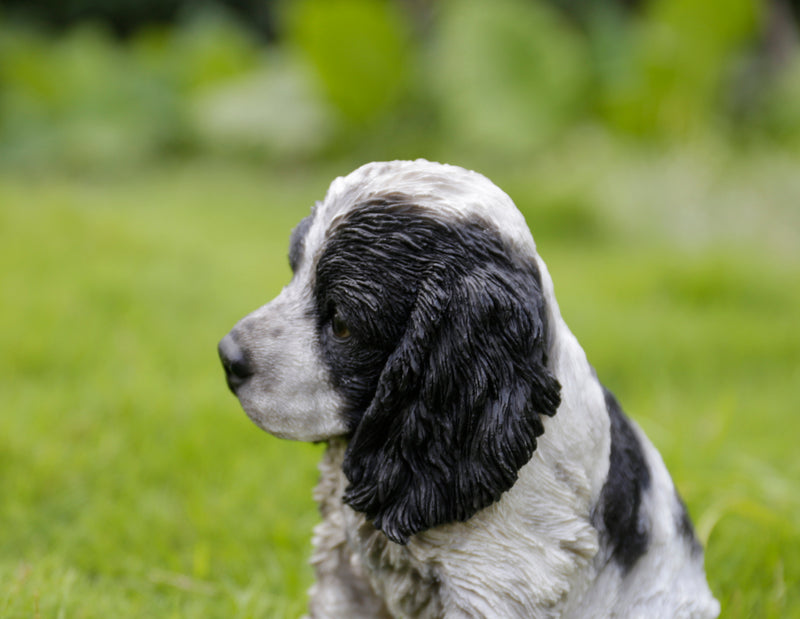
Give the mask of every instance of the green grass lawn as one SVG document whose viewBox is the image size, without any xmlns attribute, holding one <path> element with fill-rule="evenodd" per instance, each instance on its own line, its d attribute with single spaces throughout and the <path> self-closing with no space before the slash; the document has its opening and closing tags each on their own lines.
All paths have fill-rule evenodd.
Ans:
<svg viewBox="0 0 800 619">
<path fill-rule="evenodd" d="M 0 175 L 0 530 L 0 617 L 294 617 L 303 612 L 312 575 L 307 563 L 316 511 L 310 496 L 322 447 L 280 441 L 256 429 L 226 390 L 215 345 L 238 318 L 273 297 L 290 277 L 285 253 L 290 230 L 328 186 L 332 170 L 287 173 L 197 163 L 109 179 Z M 536 187 L 509 176 L 512 196 L 521 203 L 554 279 L 562 311 L 600 375 L 659 448 L 687 502 L 704 543 L 709 581 L 727 617 L 800 617 L 800 416 L 800 263 L 797 256 L 724 240 L 684 247 L 668 235 L 615 232 L 613 219 L 587 205 L 570 207 L 518 197 L 536 195 Z"/>
</svg>

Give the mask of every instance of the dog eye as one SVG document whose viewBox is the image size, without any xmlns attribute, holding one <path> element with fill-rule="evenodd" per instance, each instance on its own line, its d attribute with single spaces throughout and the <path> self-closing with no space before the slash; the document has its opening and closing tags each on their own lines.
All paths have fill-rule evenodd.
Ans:
<svg viewBox="0 0 800 619">
<path fill-rule="evenodd" d="M 348 326 L 339 313 L 340 312 L 335 312 L 331 321 L 332 334 L 339 339 L 345 339 L 349 338 L 351 334 Z"/>
</svg>

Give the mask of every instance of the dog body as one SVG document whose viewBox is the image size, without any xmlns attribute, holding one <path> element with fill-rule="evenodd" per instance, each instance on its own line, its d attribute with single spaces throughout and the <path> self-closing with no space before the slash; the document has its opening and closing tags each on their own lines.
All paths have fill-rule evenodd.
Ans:
<svg viewBox="0 0 800 619">
<path fill-rule="evenodd" d="M 706 584 L 702 553 L 684 506 L 657 451 L 598 380 L 583 351 L 561 317 L 550 278 L 522 216 L 508 196 L 481 175 L 451 166 L 418 161 L 369 164 L 333 182 L 324 201 L 294 230 L 289 249 L 294 278 L 275 300 L 244 318 L 219 345 L 229 384 L 248 414 L 260 427 L 280 437 L 328 443 L 315 496 L 323 519 L 314 532 L 316 582 L 311 590 L 310 613 L 315 617 L 713 617 L 720 611 Z"/>
</svg>

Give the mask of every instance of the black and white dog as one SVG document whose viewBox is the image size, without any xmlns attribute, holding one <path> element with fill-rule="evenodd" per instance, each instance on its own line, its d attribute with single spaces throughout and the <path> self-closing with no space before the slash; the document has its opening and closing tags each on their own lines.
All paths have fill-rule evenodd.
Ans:
<svg viewBox="0 0 800 619">
<path fill-rule="evenodd" d="M 369 164 L 333 182 L 325 198 L 292 232 L 289 254 L 293 278 L 276 299 L 242 319 L 218 346 L 229 384 L 253 422 L 282 438 L 328 442 L 315 495 L 323 517 L 314 534 L 316 581 L 311 591 L 310 612 L 313 617 L 640 617 L 644 618 L 715 617 L 720 610 L 706 583 L 702 553 L 685 508 L 657 451 L 599 382 L 580 345 L 561 318 L 551 280 L 523 218 L 509 197 L 482 175 L 452 166 L 419 161 Z"/>
</svg>

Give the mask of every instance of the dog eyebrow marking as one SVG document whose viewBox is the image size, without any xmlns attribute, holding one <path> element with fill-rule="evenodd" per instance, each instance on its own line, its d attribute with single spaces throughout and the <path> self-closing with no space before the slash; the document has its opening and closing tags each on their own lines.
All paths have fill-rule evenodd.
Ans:
<svg viewBox="0 0 800 619">
<path fill-rule="evenodd" d="M 314 215 L 314 209 L 311 214 L 303 218 L 292 231 L 290 238 L 289 251 L 288 255 L 290 267 L 295 273 L 304 255 L 305 243 L 305 239 L 313 221 Z"/>
<path fill-rule="evenodd" d="M 611 423 L 610 431 L 611 439 L 610 459 L 608 477 L 602 490 L 600 502 L 603 520 L 612 550 L 612 557 L 627 572 L 646 551 L 649 543 L 649 534 L 650 522 L 641 512 L 642 495 L 649 489 L 651 481 L 650 472 L 638 438 L 633 428 L 613 394 L 608 389 L 603 388 L 606 405 Z"/>
</svg>

